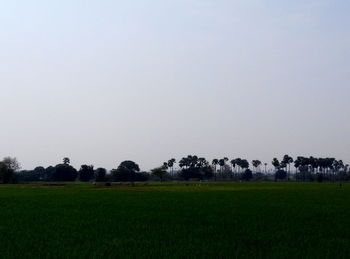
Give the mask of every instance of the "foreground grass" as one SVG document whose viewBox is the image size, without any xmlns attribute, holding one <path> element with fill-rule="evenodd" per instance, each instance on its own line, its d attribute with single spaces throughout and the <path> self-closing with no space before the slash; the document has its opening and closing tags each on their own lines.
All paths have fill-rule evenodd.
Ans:
<svg viewBox="0 0 350 259">
<path fill-rule="evenodd" d="M 111 188 L 94 188 L 90 184 L 57 186 L 30 185 L 0 186 L 0 258 L 114 258 L 118 257 L 149 258 L 218 258 L 347 258 L 350 254 L 350 186 L 346 184 L 341 187 L 337 184 L 275 183 L 147 183 L 134 186 L 115 185 Z"/>
</svg>

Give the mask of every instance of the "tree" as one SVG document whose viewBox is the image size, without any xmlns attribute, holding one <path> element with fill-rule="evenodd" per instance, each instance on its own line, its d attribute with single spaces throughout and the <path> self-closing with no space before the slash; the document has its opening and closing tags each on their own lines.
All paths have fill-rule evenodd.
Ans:
<svg viewBox="0 0 350 259">
<path fill-rule="evenodd" d="M 68 157 L 64 157 L 66 158 L 63 158 L 63 164 L 68 165 L 70 164 L 70 159 Z"/>
<path fill-rule="evenodd" d="M 250 169 L 246 169 L 244 173 L 243 173 L 241 177 L 242 177 L 242 180 L 247 181 L 251 180 L 253 177 L 252 171 Z"/>
<path fill-rule="evenodd" d="M 17 180 L 21 182 L 35 182 L 40 181 L 44 179 L 45 172 L 45 168 L 39 166 L 32 170 L 24 170 L 20 171 L 16 174 L 17 176 Z"/>
<path fill-rule="evenodd" d="M 281 166 L 281 165 L 278 159 L 277 158 L 273 158 L 272 165 L 274 166 L 275 170 L 275 180 L 279 179 L 278 176 L 278 171 L 280 170 Z"/>
<path fill-rule="evenodd" d="M 8 167 L 8 165 L 3 162 L 0 162 L 0 183 L 5 183 L 3 184 L 9 183 L 13 180 L 14 176 L 14 170 Z"/>
<path fill-rule="evenodd" d="M 284 155 L 282 162 L 283 166 L 286 168 L 288 180 L 290 180 L 290 164 L 293 163 L 294 159 L 293 161 L 293 158 L 288 155 Z M 288 170 L 287 168 L 288 165 Z"/>
<path fill-rule="evenodd" d="M 167 174 L 166 167 L 163 166 L 165 165 L 158 167 L 151 170 L 152 174 L 153 175 L 160 178 L 161 183 L 162 182 L 165 175 Z"/>
<path fill-rule="evenodd" d="M 245 170 L 243 169 L 248 169 L 249 167 L 249 163 L 246 159 L 236 158 L 238 159 L 234 159 L 236 160 L 236 164 L 239 168 Z"/>
<path fill-rule="evenodd" d="M 296 171 L 299 171 L 299 173 L 296 173 L 296 178 L 299 179 L 305 180 L 307 179 L 311 180 L 310 168 L 312 168 L 311 164 L 312 164 L 313 157 L 310 158 L 298 156 L 296 160 L 294 161 L 294 165 L 296 169 Z"/>
<path fill-rule="evenodd" d="M 21 167 L 20 164 L 16 158 L 6 157 L 5 157 L 2 162 L 6 165 L 8 169 L 13 171 L 14 172 L 18 171 Z"/>
<path fill-rule="evenodd" d="M 212 165 L 214 166 L 215 173 L 216 172 L 216 168 L 219 163 L 219 160 L 217 159 L 213 159 L 212 161 Z"/>
<path fill-rule="evenodd" d="M 229 159 L 226 157 L 223 158 L 218 161 L 220 167 L 220 171 L 222 174 L 222 170 L 223 168 L 226 164 L 226 163 Z"/>
<path fill-rule="evenodd" d="M 55 166 L 52 177 L 54 181 L 75 181 L 78 175 L 78 173 L 76 169 L 71 166 L 67 164 L 59 164 Z"/>
<path fill-rule="evenodd" d="M 182 169 L 180 173 L 180 177 L 185 178 L 183 179 L 188 180 L 192 178 L 200 179 L 207 178 L 207 179 L 212 177 L 213 175 L 213 170 L 208 161 L 204 158 L 203 157 L 199 158 L 197 156 L 188 155 L 188 156 L 183 158 L 179 161 L 179 165 Z"/>
<path fill-rule="evenodd" d="M 114 169 L 111 171 L 112 175 L 113 181 L 129 181 L 134 182 L 136 179 L 136 173 L 140 171 L 139 165 L 132 161 L 128 160 L 124 161 L 119 165 L 117 169 Z"/>
<path fill-rule="evenodd" d="M 164 162 L 162 166 L 165 170 L 168 170 L 169 168 L 168 163 L 166 162 Z"/>
<path fill-rule="evenodd" d="M 92 180 L 94 177 L 94 166 L 92 165 L 82 165 L 79 171 L 79 180 L 85 182 Z"/>
<path fill-rule="evenodd" d="M 241 168 L 244 169 L 248 169 L 250 165 L 249 164 L 248 160 L 244 159 L 242 159 L 240 163 Z"/>
<path fill-rule="evenodd" d="M 55 179 L 54 180 L 55 167 L 51 166 L 50 166 L 46 168 L 45 171 L 43 179 L 43 181 L 54 181 Z"/>
<path fill-rule="evenodd" d="M 214 170 L 215 182 L 216 180 L 217 166 L 219 164 L 219 160 L 218 159 L 213 159 L 212 161 L 212 165 L 214 166 Z"/>
<path fill-rule="evenodd" d="M 282 180 L 286 179 L 287 175 L 286 171 L 282 169 L 278 169 L 275 174 L 275 178 L 276 180 L 280 179 L 278 180 Z"/>
<path fill-rule="evenodd" d="M 256 171 L 257 171 L 257 168 L 260 167 L 261 163 L 262 165 L 261 161 L 257 160 L 253 160 L 252 163 L 252 164 Z"/>
<path fill-rule="evenodd" d="M 233 158 L 230 162 L 230 163 L 232 167 L 232 172 L 235 172 L 236 164 L 236 160 L 234 159 Z"/>
<path fill-rule="evenodd" d="M 181 168 L 187 168 L 191 166 L 191 162 L 192 164 L 193 162 L 197 157 L 194 157 L 190 155 L 186 156 L 188 157 L 183 157 L 179 162 L 180 169 Z"/>
<path fill-rule="evenodd" d="M 95 178 L 96 182 L 102 182 L 106 180 L 106 172 L 107 172 L 105 168 L 97 168 L 95 171 Z"/>
<path fill-rule="evenodd" d="M 167 164 L 168 168 L 171 168 L 171 173 L 175 172 L 174 171 L 174 164 L 176 163 L 176 159 L 175 158 L 171 158 L 173 159 L 168 160 Z"/>
<path fill-rule="evenodd" d="M 278 159 L 277 158 L 273 158 L 272 164 L 274 167 L 276 171 L 280 168 L 280 163 Z"/>
<path fill-rule="evenodd" d="M 38 180 L 39 181 L 43 180 L 45 175 L 45 168 L 41 166 L 36 167 L 33 171 L 33 172 L 35 176 Z"/>
<path fill-rule="evenodd" d="M 284 155 L 280 165 L 281 168 L 286 168 L 286 169 L 288 180 L 289 181 L 290 165 L 292 162 L 293 164 L 293 158 L 288 155 Z"/>
</svg>

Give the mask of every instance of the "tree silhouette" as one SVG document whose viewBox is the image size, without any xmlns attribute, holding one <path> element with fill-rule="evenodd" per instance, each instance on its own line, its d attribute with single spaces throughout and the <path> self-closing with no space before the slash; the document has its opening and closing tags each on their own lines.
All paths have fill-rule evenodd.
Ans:
<svg viewBox="0 0 350 259">
<path fill-rule="evenodd" d="M 226 163 L 229 159 L 226 157 L 223 158 L 218 161 L 220 167 L 220 171 L 222 174 L 222 169 L 226 164 Z"/>
<path fill-rule="evenodd" d="M 70 159 L 68 157 L 64 157 L 66 158 L 63 158 L 63 164 L 68 165 L 70 164 Z"/>
<path fill-rule="evenodd" d="M 240 170 L 242 169 L 242 159 L 240 158 L 236 158 L 235 161 L 236 166 L 237 165 L 239 172 L 240 174 Z"/>
<path fill-rule="evenodd" d="M 200 179 L 204 179 L 204 178 L 208 179 L 212 177 L 213 176 L 213 172 L 208 161 L 204 158 L 203 157 L 199 158 L 197 156 L 187 155 L 189 156 L 183 158 L 179 161 L 179 165 L 182 169 L 180 173 L 180 176 L 186 180 L 193 178 Z"/>
<path fill-rule="evenodd" d="M 249 164 L 248 160 L 244 159 L 243 158 L 240 162 L 240 165 L 242 169 L 248 169 L 249 168 Z"/>
<path fill-rule="evenodd" d="M 219 160 L 218 159 L 214 159 L 212 160 L 212 164 L 214 167 L 214 174 L 215 180 L 216 182 L 217 168 L 218 163 L 219 165 Z"/>
<path fill-rule="evenodd" d="M 173 159 L 170 159 L 167 163 L 168 168 L 171 168 L 171 173 L 175 172 L 174 171 L 174 164 L 176 163 L 176 159 L 175 158 L 171 158 Z"/>
<path fill-rule="evenodd" d="M 101 182 L 106 181 L 106 169 L 104 168 L 97 168 L 95 171 L 95 178 L 96 182 Z"/>
<path fill-rule="evenodd" d="M 167 166 L 166 168 L 163 164 L 163 166 L 158 167 L 151 170 L 152 174 L 153 175 L 157 177 L 159 177 L 160 181 L 162 182 L 165 175 L 166 175 L 167 171 L 166 172 L 167 168 Z"/>
<path fill-rule="evenodd" d="M 17 159 L 15 158 L 9 157 L 5 157 L 2 162 L 6 165 L 8 169 L 13 171 L 14 172 L 18 171 L 21 167 L 21 166 Z"/>
<path fill-rule="evenodd" d="M 124 161 L 119 165 L 117 169 L 114 169 L 111 171 L 113 180 L 116 181 L 129 181 L 134 182 L 136 178 L 136 173 L 140 171 L 139 165 L 132 161 L 128 160 Z"/>
<path fill-rule="evenodd" d="M 246 169 L 244 173 L 242 175 L 242 180 L 247 181 L 251 180 L 253 177 L 252 171 L 250 169 Z"/>
<path fill-rule="evenodd" d="M 94 166 L 92 165 L 82 165 L 79 171 L 79 180 L 85 182 L 92 180 L 94 177 Z"/>
<path fill-rule="evenodd" d="M 252 164 L 256 171 L 257 171 L 257 168 L 260 167 L 261 163 L 262 164 L 260 160 L 254 160 L 253 159 Z"/>
<path fill-rule="evenodd" d="M 52 177 L 54 181 L 75 181 L 78 175 L 78 173 L 76 169 L 71 166 L 67 164 L 58 164 L 60 165 L 56 165 L 52 173 L 53 173 Z"/>
<path fill-rule="evenodd" d="M 230 162 L 230 163 L 232 167 L 232 172 L 235 173 L 236 164 L 236 160 L 234 159 L 233 158 Z"/>
<path fill-rule="evenodd" d="M 278 159 L 277 158 L 273 158 L 272 164 L 274 167 L 276 171 L 280 168 L 280 163 Z"/>
<path fill-rule="evenodd" d="M 294 159 L 293 161 L 293 158 L 288 155 L 284 155 L 282 162 L 283 166 L 286 168 L 287 176 L 288 180 L 290 180 L 290 164 L 293 163 Z M 288 170 L 287 168 L 288 165 Z"/>
<path fill-rule="evenodd" d="M 10 183 L 14 176 L 14 172 L 13 169 L 9 168 L 8 165 L 3 162 L 0 162 L 0 183 Z"/>
</svg>

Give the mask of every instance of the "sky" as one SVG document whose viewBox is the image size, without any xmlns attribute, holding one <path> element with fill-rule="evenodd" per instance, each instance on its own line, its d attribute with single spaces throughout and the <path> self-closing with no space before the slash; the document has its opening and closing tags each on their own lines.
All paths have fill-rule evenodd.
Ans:
<svg viewBox="0 0 350 259">
<path fill-rule="evenodd" d="M 0 0 L 0 157 L 10 156 L 17 157 L 24 169 L 59 164 L 66 155 L 77 168 L 82 164 L 92 164 L 96 167 L 115 168 L 124 160 L 135 160 L 144 171 L 153 168 L 173 157 L 179 159 L 192 153 L 210 160 L 221 157 L 255 159 L 270 163 L 273 157 L 280 157 L 284 155 L 331 156 L 350 162 L 350 0 L 151 0 L 120 1 L 116 0 L 31 0 Z"/>
</svg>

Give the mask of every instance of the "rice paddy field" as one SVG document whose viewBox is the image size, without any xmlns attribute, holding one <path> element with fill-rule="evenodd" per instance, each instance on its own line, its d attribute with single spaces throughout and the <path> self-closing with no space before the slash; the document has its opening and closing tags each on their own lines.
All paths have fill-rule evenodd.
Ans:
<svg viewBox="0 0 350 259">
<path fill-rule="evenodd" d="M 49 184 L 15 185 L 0 185 L 0 258 L 7 258 L 350 258 L 350 185 L 331 183 L 140 183 L 133 186 L 115 184 L 111 187 L 97 186 L 90 184 L 65 184 L 53 186 Z"/>
</svg>

